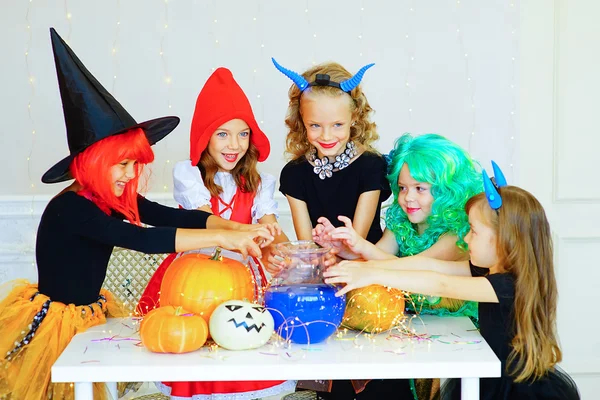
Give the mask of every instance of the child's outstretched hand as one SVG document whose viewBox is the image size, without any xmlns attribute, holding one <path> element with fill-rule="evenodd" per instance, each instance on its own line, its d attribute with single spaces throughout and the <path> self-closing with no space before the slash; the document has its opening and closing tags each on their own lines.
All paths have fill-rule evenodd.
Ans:
<svg viewBox="0 0 600 400">
<path fill-rule="evenodd" d="M 265 229 L 274 237 L 281 235 L 281 228 L 277 222 L 275 222 L 268 224 L 239 224 L 242 226 L 238 229 L 245 232 L 249 232 L 257 230 L 263 228 Z M 271 242 L 262 245 L 262 248 L 271 244 Z"/>
<path fill-rule="evenodd" d="M 348 261 L 343 261 L 338 264 L 327 269 L 322 275 L 328 279 L 325 279 L 325 283 L 330 284 L 346 283 L 345 287 L 334 294 L 338 297 L 343 295 L 354 289 L 364 287 L 375 283 L 374 277 L 377 273 L 372 266 L 370 266 L 368 262 Z"/>
<path fill-rule="evenodd" d="M 333 242 L 328 236 L 335 228 L 331 223 L 326 217 L 320 217 L 317 221 L 318 223 L 312 231 L 313 239 L 314 242 L 324 247 L 329 247 L 333 248 L 342 246 L 341 241 Z"/>
<path fill-rule="evenodd" d="M 317 221 L 318 222 L 317 226 L 313 229 L 313 241 L 324 247 L 330 247 L 333 253 L 343 259 L 354 259 L 358 256 L 348 247 L 343 239 L 338 239 L 331 236 L 339 228 L 335 228 L 328 219 L 324 217 L 320 217 Z M 342 220 L 343 218 L 349 221 L 351 226 L 351 221 L 346 217 L 339 216 L 338 219 Z"/>
<path fill-rule="evenodd" d="M 365 246 L 368 242 L 356 232 L 352 225 L 352 221 L 348 217 L 342 216 L 338 216 L 338 220 L 344 223 L 343 227 L 334 228 L 327 233 L 327 238 L 333 242 L 341 242 L 344 246 L 338 246 L 340 249 L 340 256 L 343 258 L 352 259 L 358 256 L 363 256 Z M 353 256 L 344 257 L 344 255 L 348 255 L 350 252 Z"/>
<path fill-rule="evenodd" d="M 266 270 L 272 275 L 276 274 L 285 267 L 284 258 L 282 254 L 277 250 L 276 245 L 272 244 L 271 245 L 263 249 L 263 262 Z"/>
</svg>

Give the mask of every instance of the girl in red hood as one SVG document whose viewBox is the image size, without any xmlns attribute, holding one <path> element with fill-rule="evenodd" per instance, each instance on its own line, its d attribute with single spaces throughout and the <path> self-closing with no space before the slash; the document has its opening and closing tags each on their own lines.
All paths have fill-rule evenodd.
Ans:
<svg viewBox="0 0 600 400">
<path fill-rule="evenodd" d="M 227 68 L 218 68 L 209 78 L 198 97 L 190 131 L 190 160 L 178 162 L 174 168 L 174 197 L 183 209 L 202 210 L 227 219 L 246 224 L 259 223 L 277 224 L 277 202 L 273 199 L 276 180 L 272 175 L 257 172 L 257 163 L 266 160 L 270 151 L 269 140 L 257 124 L 248 99 Z M 257 399 L 293 391 L 296 383 L 292 381 L 245 381 L 241 382 L 165 382 L 158 384 L 160 391 L 177 399 Z M 160 285 L 165 272 L 177 255 L 172 253 L 159 267 L 150 281 L 138 305 L 138 311 L 144 313 L 158 305 Z M 260 262 L 253 257 L 249 263 L 255 279 L 257 300 L 261 298 L 266 279 Z M 271 253 L 272 245 L 263 249 L 263 258 L 268 273 L 278 272 L 278 265 L 266 261 Z M 273 244 L 288 240 L 285 234 L 281 233 L 275 237 Z"/>
</svg>

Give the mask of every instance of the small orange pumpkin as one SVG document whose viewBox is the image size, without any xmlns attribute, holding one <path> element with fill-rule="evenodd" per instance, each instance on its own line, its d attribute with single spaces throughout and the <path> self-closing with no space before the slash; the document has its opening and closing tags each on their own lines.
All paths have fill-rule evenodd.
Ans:
<svg viewBox="0 0 600 400">
<path fill-rule="evenodd" d="M 225 258 L 220 255 L 218 247 L 213 257 L 204 254 L 194 253 L 186 254 L 174 260 L 165 274 L 161 286 L 160 305 L 168 305 L 179 306 L 203 317 L 208 324 L 213 310 L 223 302 L 229 300 L 237 300 L 254 301 L 254 285 L 252 275 L 247 266 L 235 260 Z"/>
<path fill-rule="evenodd" d="M 378 285 L 372 285 L 362 288 L 353 290 L 347 293 L 346 309 L 342 323 L 344 327 L 365 332 L 370 332 L 379 333 L 387 330 L 401 323 L 404 319 L 405 297 L 401 290 L 391 288 Z"/>
<path fill-rule="evenodd" d="M 199 349 L 203 346 L 207 339 L 208 333 L 208 327 L 204 319 L 197 315 L 187 312 L 180 307 L 166 306 L 154 309 L 147 314 L 142 321 L 140 329 L 140 336 L 143 344 L 149 351 L 160 353 L 184 353 L 194 351 Z"/>
</svg>

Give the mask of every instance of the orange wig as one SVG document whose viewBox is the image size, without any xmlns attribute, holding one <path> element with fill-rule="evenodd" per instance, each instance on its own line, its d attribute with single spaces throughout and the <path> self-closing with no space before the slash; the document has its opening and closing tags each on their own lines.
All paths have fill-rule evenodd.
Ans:
<svg viewBox="0 0 600 400">
<path fill-rule="evenodd" d="M 113 211 L 120 213 L 131 223 L 140 225 L 140 220 L 137 202 L 139 180 L 146 164 L 151 163 L 154 159 L 154 154 L 143 130 L 137 127 L 124 133 L 107 137 L 92 145 L 76 156 L 70 166 L 70 173 L 82 187 L 78 193 L 92 201 L 109 216 Z M 110 168 L 126 159 L 131 160 L 137 160 L 135 177 L 126 186 L 122 195 L 118 197 L 114 194 L 111 179 Z"/>
</svg>

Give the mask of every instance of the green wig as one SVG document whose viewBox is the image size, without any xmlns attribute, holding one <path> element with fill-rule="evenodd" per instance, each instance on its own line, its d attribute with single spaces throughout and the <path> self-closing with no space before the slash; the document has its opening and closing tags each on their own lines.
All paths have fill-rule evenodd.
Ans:
<svg viewBox="0 0 600 400">
<path fill-rule="evenodd" d="M 470 155 L 455 143 L 438 134 L 426 134 L 414 137 L 409 134 L 405 134 L 395 141 L 394 149 L 388 156 L 388 177 L 395 201 L 388 209 L 385 217 L 386 227 L 394 233 L 399 247 L 399 256 L 409 256 L 423 252 L 433 245 L 444 234 L 449 233 L 458 236 L 457 246 L 465 250 L 464 236 L 469 232 L 468 217 L 465 212 L 465 203 L 471 197 L 483 191 L 483 184 L 479 165 L 471 159 Z M 416 181 L 432 184 L 431 193 L 434 199 L 431 214 L 427 219 L 428 228 L 420 235 L 398 203 L 399 189 L 398 180 L 401 168 L 406 163 L 412 176 Z"/>
</svg>

